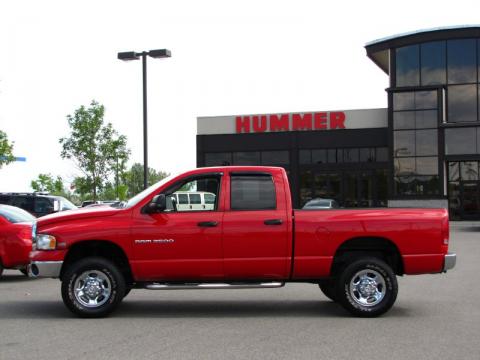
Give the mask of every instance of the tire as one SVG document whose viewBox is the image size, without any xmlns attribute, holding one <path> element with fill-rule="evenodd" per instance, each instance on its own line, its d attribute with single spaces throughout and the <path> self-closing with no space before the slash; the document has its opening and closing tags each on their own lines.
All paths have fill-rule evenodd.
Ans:
<svg viewBox="0 0 480 360">
<path fill-rule="evenodd" d="M 101 257 L 88 257 L 72 264 L 66 270 L 62 279 L 61 292 L 63 301 L 67 308 L 75 314 L 81 317 L 90 318 L 97 318 L 106 316 L 112 312 L 119 304 L 122 300 L 125 294 L 125 281 L 123 276 L 115 264 Z"/>
<path fill-rule="evenodd" d="M 381 315 L 389 310 L 393 305 L 396 299 L 398 291 L 398 286 L 396 276 L 391 267 L 381 260 L 377 258 L 370 257 L 356 260 L 347 265 L 340 274 L 337 281 L 336 288 L 336 297 L 339 303 L 348 311 L 355 316 L 364 317 L 375 317 Z"/>
<path fill-rule="evenodd" d="M 327 280 L 322 280 L 318 285 L 320 289 L 326 297 L 335 302 L 337 301 L 336 298 L 335 280 L 334 279 L 331 279 Z"/>
<path fill-rule="evenodd" d="M 130 292 L 132 288 L 128 287 L 125 289 L 125 292 L 123 298 L 125 298 Z"/>
</svg>

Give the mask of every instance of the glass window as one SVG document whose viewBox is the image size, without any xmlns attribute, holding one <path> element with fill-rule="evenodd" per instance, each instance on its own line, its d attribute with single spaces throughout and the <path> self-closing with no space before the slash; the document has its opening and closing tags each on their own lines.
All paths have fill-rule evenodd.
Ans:
<svg viewBox="0 0 480 360">
<path fill-rule="evenodd" d="M 437 195 L 440 193 L 439 184 L 439 177 L 435 175 L 436 176 L 419 176 L 417 177 L 415 182 L 416 188 L 416 192 L 417 194 L 426 195 Z"/>
<path fill-rule="evenodd" d="M 178 204 L 188 204 L 188 195 L 186 194 L 176 194 L 178 199 Z"/>
<path fill-rule="evenodd" d="M 300 204 L 302 207 L 305 203 L 313 198 L 312 185 L 313 184 L 311 171 L 306 170 L 308 171 L 301 171 L 300 176 Z"/>
<path fill-rule="evenodd" d="M 233 155 L 233 164 L 236 165 L 260 165 L 260 152 L 234 152 Z"/>
<path fill-rule="evenodd" d="M 419 110 L 430 109 L 437 109 L 437 91 L 416 91 L 415 94 L 415 109 Z"/>
<path fill-rule="evenodd" d="M 336 163 L 337 158 L 336 157 L 336 149 L 328 149 L 327 154 L 327 162 L 330 163 Z"/>
<path fill-rule="evenodd" d="M 201 195 L 199 194 L 189 194 L 190 205 L 191 204 L 201 204 Z"/>
<path fill-rule="evenodd" d="M 231 210 L 261 210 L 276 209 L 276 202 L 275 187 L 271 176 L 255 175 L 231 175 Z"/>
<path fill-rule="evenodd" d="M 27 222 L 34 222 L 36 218 L 26 211 L 22 209 L 15 207 L 0 207 L 0 216 L 4 218 L 8 221 L 12 223 Z"/>
<path fill-rule="evenodd" d="M 40 197 L 36 197 L 35 199 L 34 206 L 34 212 L 38 214 L 45 214 L 50 213 L 54 211 L 54 207 L 53 200 L 48 200 L 50 199 Z"/>
<path fill-rule="evenodd" d="M 432 42 L 421 44 L 421 81 L 422 85 L 427 85 L 446 84 L 446 43 L 442 40 L 437 42 Z"/>
<path fill-rule="evenodd" d="M 419 85 L 419 45 L 413 45 L 411 46 L 402 47 L 396 49 L 396 87 L 407 86 L 415 86 Z"/>
<path fill-rule="evenodd" d="M 460 163 L 461 175 L 461 180 L 464 181 L 468 181 L 477 180 L 479 179 L 478 172 L 478 162 L 476 161 L 466 161 Z"/>
<path fill-rule="evenodd" d="M 315 164 L 322 164 L 327 163 L 327 150 L 325 149 L 321 149 L 317 150 L 312 150 L 312 162 Z"/>
<path fill-rule="evenodd" d="M 472 122 L 477 121 L 477 85 L 457 85 L 448 87 L 448 116 L 447 121 L 452 123 L 463 122 Z"/>
<path fill-rule="evenodd" d="M 212 176 L 207 176 L 188 181 L 188 180 L 179 181 L 168 189 L 165 193 L 167 200 L 167 204 L 166 211 L 176 211 L 180 212 L 189 211 L 216 211 L 216 200 L 219 194 L 220 182 L 220 177 Z M 203 197 L 204 201 L 202 201 L 202 193 Z"/>
<path fill-rule="evenodd" d="M 438 175 L 438 158 L 436 157 L 417 157 L 416 160 L 416 173 L 420 175 Z"/>
<path fill-rule="evenodd" d="M 436 128 L 438 125 L 438 112 L 435 110 L 425 110 L 423 111 L 416 111 L 415 114 L 416 129 L 429 128 Z"/>
<path fill-rule="evenodd" d="M 475 128 L 457 128 L 453 129 L 445 129 L 445 152 L 447 155 L 466 154 L 474 154 L 477 152 L 476 143 L 476 139 Z"/>
<path fill-rule="evenodd" d="M 420 156 L 437 155 L 438 151 L 437 132 L 436 128 L 431 130 L 420 130 L 416 131 L 415 140 L 415 151 L 416 156 Z"/>
<path fill-rule="evenodd" d="M 220 166 L 231 165 L 232 163 L 232 157 L 231 153 L 227 152 L 220 152 L 218 153 L 205 153 L 205 166 Z"/>
<path fill-rule="evenodd" d="M 405 130 L 407 131 L 394 131 L 394 157 L 398 157 L 415 156 L 415 131 Z"/>
<path fill-rule="evenodd" d="M 337 151 L 337 163 L 343 163 L 344 161 L 344 149 L 340 148 L 338 148 Z"/>
<path fill-rule="evenodd" d="M 359 149 L 357 148 L 345 148 L 344 151 L 344 155 L 343 153 L 344 162 L 350 163 L 359 161 Z"/>
<path fill-rule="evenodd" d="M 394 112 L 393 115 L 393 128 L 396 129 L 414 129 L 415 127 L 415 111 L 403 111 L 399 112 Z"/>
<path fill-rule="evenodd" d="M 299 153 L 299 160 L 300 164 L 311 164 L 312 161 L 311 156 L 311 150 L 300 150 Z"/>
<path fill-rule="evenodd" d="M 11 205 L 14 206 L 18 207 L 30 212 L 33 212 L 34 209 L 33 198 L 32 196 L 13 196 L 11 201 Z"/>
<path fill-rule="evenodd" d="M 360 148 L 359 159 L 360 157 L 360 162 L 374 162 L 375 160 L 375 148 Z"/>
<path fill-rule="evenodd" d="M 388 148 L 386 147 L 378 147 L 380 148 L 376 148 L 376 161 L 379 162 L 385 162 L 389 160 Z"/>
<path fill-rule="evenodd" d="M 400 176 L 410 175 L 415 174 L 415 167 L 416 169 L 415 162 L 415 158 L 411 157 L 411 158 L 394 158 L 395 175 Z"/>
<path fill-rule="evenodd" d="M 449 181 L 459 181 L 460 174 L 459 171 L 459 163 L 457 162 L 449 162 L 448 165 L 448 173 Z"/>
<path fill-rule="evenodd" d="M 205 204 L 215 204 L 215 200 L 216 196 L 214 194 L 206 193 L 204 194 Z"/>
<path fill-rule="evenodd" d="M 415 108 L 415 99 L 414 92 L 397 92 L 393 94 L 393 110 L 397 111 L 398 110 L 414 110 Z"/>
<path fill-rule="evenodd" d="M 261 154 L 262 165 L 282 165 L 289 164 L 289 151 L 263 151 Z"/>
<path fill-rule="evenodd" d="M 447 43 L 447 53 L 448 75 L 448 83 L 452 84 L 459 83 L 471 83 L 476 82 L 477 78 L 476 70 L 476 41 L 473 39 L 461 39 L 457 40 L 449 40 Z"/>
</svg>

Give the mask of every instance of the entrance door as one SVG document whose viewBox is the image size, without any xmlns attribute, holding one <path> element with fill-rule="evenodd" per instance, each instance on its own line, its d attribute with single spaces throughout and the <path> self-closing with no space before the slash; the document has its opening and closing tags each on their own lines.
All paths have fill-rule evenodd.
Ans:
<svg viewBox="0 0 480 360">
<path fill-rule="evenodd" d="M 461 181 L 461 198 L 463 217 L 465 219 L 476 219 L 480 218 L 480 181 Z"/>
</svg>

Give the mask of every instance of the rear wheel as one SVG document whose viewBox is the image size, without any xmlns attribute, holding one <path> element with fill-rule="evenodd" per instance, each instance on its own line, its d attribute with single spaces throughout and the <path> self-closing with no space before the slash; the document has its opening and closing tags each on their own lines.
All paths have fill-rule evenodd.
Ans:
<svg viewBox="0 0 480 360">
<path fill-rule="evenodd" d="M 103 317 L 109 314 L 116 308 L 123 298 L 125 294 L 125 281 L 123 276 L 115 264 L 103 258 L 97 257 L 89 257 L 74 263 L 68 267 L 62 279 L 62 284 L 61 288 L 63 301 L 69 310 L 82 317 Z"/>
<path fill-rule="evenodd" d="M 339 303 L 352 314 L 361 317 L 373 317 L 381 315 L 390 309 L 393 305 L 396 299 L 398 291 L 398 286 L 395 274 L 389 265 L 379 259 L 373 258 L 365 258 L 354 261 L 345 267 L 338 278 L 336 286 L 336 295 Z"/>
<path fill-rule="evenodd" d="M 335 282 L 332 278 L 327 280 L 323 280 L 318 284 L 320 289 L 326 297 L 335 302 L 337 301 L 336 299 Z"/>
</svg>

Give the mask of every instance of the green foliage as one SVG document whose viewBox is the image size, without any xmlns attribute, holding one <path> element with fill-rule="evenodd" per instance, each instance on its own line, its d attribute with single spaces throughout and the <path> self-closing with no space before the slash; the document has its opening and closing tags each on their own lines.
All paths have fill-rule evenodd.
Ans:
<svg viewBox="0 0 480 360">
<path fill-rule="evenodd" d="M 11 144 L 8 140 L 7 134 L 4 132 L 0 130 L 0 170 L 4 164 L 5 165 L 6 165 L 14 161 L 14 157 L 12 152 L 13 150 L 13 141 Z"/>
<path fill-rule="evenodd" d="M 76 110 L 73 115 L 68 115 L 67 119 L 71 132 L 69 137 L 61 138 L 59 141 L 62 146 L 61 157 L 65 159 L 72 159 L 85 176 L 74 180 L 75 190 L 82 198 L 87 195 L 91 195 L 92 200 L 97 200 L 98 195 L 106 185 L 111 175 L 116 173 L 121 174 L 125 171 L 130 152 L 126 145 L 126 137 L 118 133 L 113 127 L 111 123 L 104 124 L 104 118 L 105 108 L 96 101 L 92 101 L 89 108 L 82 106 Z"/>
<path fill-rule="evenodd" d="M 64 188 L 63 182 L 62 178 L 58 175 L 55 180 L 51 174 L 39 174 L 37 179 L 31 181 L 31 186 L 34 191 L 46 191 L 54 195 L 59 195 L 63 196 L 66 192 Z"/>
<path fill-rule="evenodd" d="M 134 163 L 130 169 L 124 173 L 122 178 L 123 182 L 127 187 L 126 197 L 130 198 L 134 196 L 143 190 L 144 178 L 144 169 L 143 164 L 138 163 Z M 149 167 L 148 172 L 148 186 L 152 185 L 161 180 L 169 175 L 168 173 L 161 171 L 157 171 Z"/>
</svg>

